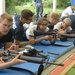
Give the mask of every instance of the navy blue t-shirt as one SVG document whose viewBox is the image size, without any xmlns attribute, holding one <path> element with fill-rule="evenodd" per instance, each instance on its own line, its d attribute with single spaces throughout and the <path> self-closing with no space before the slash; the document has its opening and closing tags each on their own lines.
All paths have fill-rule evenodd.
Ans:
<svg viewBox="0 0 75 75">
<path fill-rule="evenodd" d="M 71 29 L 75 29 L 75 15 L 69 15 L 69 17 L 71 20 L 71 25 L 69 25 L 73 28 Z"/>
<path fill-rule="evenodd" d="M 16 19 L 15 23 L 16 27 L 14 30 L 14 39 L 20 41 L 22 41 L 24 37 L 24 30 L 22 22 L 21 23 L 20 19 Z"/>
<path fill-rule="evenodd" d="M 49 21 L 48 24 L 48 28 L 52 30 L 53 30 L 54 26 L 55 25 L 51 26 Z"/>
</svg>

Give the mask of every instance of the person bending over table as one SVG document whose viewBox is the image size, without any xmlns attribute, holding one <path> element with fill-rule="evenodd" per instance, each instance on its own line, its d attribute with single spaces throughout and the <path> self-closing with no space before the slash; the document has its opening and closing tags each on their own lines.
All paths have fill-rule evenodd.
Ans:
<svg viewBox="0 0 75 75">
<path fill-rule="evenodd" d="M 40 37 L 40 38 L 36 38 L 37 36 L 35 36 L 34 31 L 38 30 L 38 31 L 48 32 L 49 31 L 49 28 L 47 27 L 48 21 L 46 18 L 40 18 L 37 23 L 37 25 L 31 26 L 26 30 L 26 36 L 28 40 L 30 41 L 30 40 L 33 41 L 33 44 L 35 44 L 41 42 L 42 40 L 50 40 L 51 43 L 54 43 L 56 39 L 56 38 L 53 38 L 53 36 L 52 35 L 45 35 L 46 36 Z M 37 33 L 36 34 L 37 34 Z M 35 38 L 36 38 L 36 39 Z"/>
</svg>

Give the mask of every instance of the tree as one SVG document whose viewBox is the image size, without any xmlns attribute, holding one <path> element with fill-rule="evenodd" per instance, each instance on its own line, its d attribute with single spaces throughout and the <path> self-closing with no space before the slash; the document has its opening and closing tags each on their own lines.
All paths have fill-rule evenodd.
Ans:
<svg viewBox="0 0 75 75">
<path fill-rule="evenodd" d="M 60 7 L 65 8 L 71 5 L 71 1 L 69 0 L 57 0 L 57 7 Z"/>
<path fill-rule="evenodd" d="M 15 12 L 15 6 L 22 5 L 20 4 L 25 3 L 30 1 L 32 0 L 5 0 L 6 2 L 5 6 L 6 4 L 6 12 L 12 14 Z"/>
</svg>

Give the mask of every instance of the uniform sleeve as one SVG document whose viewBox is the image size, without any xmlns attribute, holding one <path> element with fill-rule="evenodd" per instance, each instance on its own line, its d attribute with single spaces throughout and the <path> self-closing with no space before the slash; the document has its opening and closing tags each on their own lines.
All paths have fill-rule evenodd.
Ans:
<svg viewBox="0 0 75 75">
<path fill-rule="evenodd" d="M 34 31 L 35 29 L 32 25 L 29 29 L 29 36 L 34 36 Z"/>
<path fill-rule="evenodd" d="M 56 23 L 58 24 L 54 25 L 54 29 L 53 30 L 54 30 L 57 29 L 55 30 L 60 30 L 61 28 L 61 23 Z"/>
<path fill-rule="evenodd" d="M 50 31 L 49 30 L 48 26 L 45 31 L 46 32 Z"/>
</svg>

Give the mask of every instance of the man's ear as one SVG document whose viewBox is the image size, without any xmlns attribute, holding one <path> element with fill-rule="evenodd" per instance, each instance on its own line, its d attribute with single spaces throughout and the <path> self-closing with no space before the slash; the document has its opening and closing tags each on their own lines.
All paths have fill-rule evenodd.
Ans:
<svg viewBox="0 0 75 75">
<path fill-rule="evenodd" d="M 27 20 L 25 18 L 21 18 L 22 22 L 23 21 Z"/>
<path fill-rule="evenodd" d="M 21 18 L 21 22 L 24 23 L 26 22 L 26 19 L 25 18 Z"/>
</svg>

